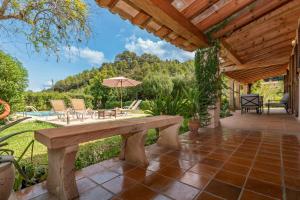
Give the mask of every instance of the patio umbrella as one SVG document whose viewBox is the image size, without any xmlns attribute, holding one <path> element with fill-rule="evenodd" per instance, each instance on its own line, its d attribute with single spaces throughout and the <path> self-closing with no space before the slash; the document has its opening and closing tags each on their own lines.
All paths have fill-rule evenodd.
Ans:
<svg viewBox="0 0 300 200">
<path fill-rule="evenodd" d="M 125 88 L 130 87 L 134 87 L 140 84 L 141 84 L 141 82 L 131 79 L 124 77 L 120 76 L 122 77 L 115 77 L 107 79 L 104 79 L 102 84 L 105 86 L 112 88 L 120 88 L 121 92 L 121 109 L 122 107 L 122 89 Z"/>
</svg>

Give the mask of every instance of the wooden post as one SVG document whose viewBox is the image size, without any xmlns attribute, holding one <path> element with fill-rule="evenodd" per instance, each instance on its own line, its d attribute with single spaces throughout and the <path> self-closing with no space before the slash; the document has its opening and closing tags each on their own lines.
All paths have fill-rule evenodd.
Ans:
<svg viewBox="0 0 300 200">
<path fill-rule="evenodd" d="M 120 157 L 120 159 L 125 160 L 132 163 L 143 166 L 147 166 L 149 163 L 146 156 L 145 152 L 145 148 L 144 148 L 146 136 L 147 134 L 147 130 L 143 130 L 143 131 L 131 134 L 123 135 L 122 136 L 122 147 Z"/>
<path fill-rule="evenodd" d="M 168 147 L 166 148 L 171 148 L 179 150 L 181 147 L 179 140 L 178 133 L 179 135 L 179 129 L 181 125 L 180 123 L 169 126 L 160 128 L 159 129 L 159 137 L 157 143 L 158 145 Z"/>
<path fill-rule="evenodd" d="M 75 168 L 74 163 L 76 154 L 78 150 L 78 145 L 68 147 L 59 149 L 48 149 L 48 171 L 47 186 L 49 193 L 55 195 L 58 199 L 63 200 L 67 200 L 77 198 L 79 195 L 75 179 Z"/>
<path fill-rule="evenodd" d="M 236 86 L 236 91 L 235 89 L 236 93 L 235 104 L 235 108 L 239 110 L 240 108 L 241 110 L 240 103 L 240 87 L 241 87 L 239 82 L 237 82 L 235 86 Z"/>
<path fill-rule="evenodd" d="M 234 86 L 234 81 L 235 80 L 231 79 L 229 81 L 229 105 L 230 109 L 234 111 L 235 109 L 235 101 Z"/>
<path fill-rule="evenodd" d="M 247 86 L 247 94 L 251 94 L 252 83 L 248 83 Z"/>
</svg>

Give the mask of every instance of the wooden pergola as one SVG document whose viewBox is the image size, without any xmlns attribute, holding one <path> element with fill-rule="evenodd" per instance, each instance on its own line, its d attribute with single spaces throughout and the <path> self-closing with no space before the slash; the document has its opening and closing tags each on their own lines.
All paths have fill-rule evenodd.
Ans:
<svg viewBox="0 0 300 200">
<path fill-rule="evenodd" d="M 292 65 L 292 62 L 299 57 L 299 51 L 293 50 L 297 44 L 296 33 L 299 28 L 298 23 L 300 16 L 300 0 L 96 0 L 100 6 L 108 9 L 113 13 L 120 15 L 123 19 L 128 20 L 133 24 L 138 26 L 166 41 L 178 47 L 187 51 L 191 51 L 208 46 L 208 36 L 221 41 L 221 64 L 220 69 L 229 77 L 240 83 L 245 84 L 252 83 L 261 79 L 282 75 L 290 76 L 285 78 L 287 84 L 286 88 L 289 92 L 298 90 L 294 88 L 299 85 L 298 76 L 298 71 L 293 69 L 297 65 Z M 292 57 L 291 52 L 298 56 Z M 289 87 L 293 84 L 293 88 Z"/>
</svg>

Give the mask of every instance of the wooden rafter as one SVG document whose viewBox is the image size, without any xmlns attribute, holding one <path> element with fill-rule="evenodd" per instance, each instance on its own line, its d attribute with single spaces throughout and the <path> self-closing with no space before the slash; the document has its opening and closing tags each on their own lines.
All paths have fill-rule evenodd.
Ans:
<svg viewBox="0 0 300 200">
<path fill-rule="evenodd" d="M 185 18 L 181 16 L 184 16 L 175 8 L 171 5 L 169 1 L 151 0 L 129 0 L 127 1 L 131 2 L 136 5 L 145 12 L 155 14 L 155 15 L 151 16 L 159 21 L 163 21 L 175 32 L 184 35 L 200 47 L 205 47 L 208 43 L 207 39 L 203 33 L 189 21 Z"/>
<path fill-rule="evenodd" d="M 226 34 L 232 33 L 234 31 L 248 24 L 264 15 L 269 12 L 279 7 L 288 2 L 290 1 L 288 0 L 261 0 L 253 7 L 247 12 L 246 12 L 242 15 L 238 16 L 231 21 L 225 26 L 217 32 L 213 33 L 213 37 L 216 38 L 222 37 Z"/>
<path fill-rule="evenodd" d="M 229 2 L 220 9 L 217 10 L 212 14 L 203 19 L 203 17 L 199 17 L 202 19 L 200 22 L 197 22 L 197 20 L 193 20 L 196 22 L 196 26 L 201 30 L 203 31 L 222 21 L 231 15 L 247 6 L 255 1 L 256 0 L 237 0 Z"/>
</svg>

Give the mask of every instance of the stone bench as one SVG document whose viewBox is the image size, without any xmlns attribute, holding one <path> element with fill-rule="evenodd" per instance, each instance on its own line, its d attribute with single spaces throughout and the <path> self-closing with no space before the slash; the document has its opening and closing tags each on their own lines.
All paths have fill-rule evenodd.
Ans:
<svg viewBox="0 0 300 200">
<path fill-rule="evenodd" d="M 57 128 L 39 130 L 35 132 L 35 139 L 46 146 L 48 149 L 48 171 L 47 186 L 49 193 L 53 194 L 60 199 L 72 199 L 79 196 L 75 179 L 75 165 L 74 167 L 75 157 L 80 143 L 82 143 L 118 135 L 122 135 L 122 147 L 120 157 L 121 159 L 140 165 L 148 165 L 148 161 L 145 152 L 144 144 L 148 129 L 155 128 L 159 128 L 159 134 L 158 145 L 164 146 L 169 148 L 180 149 L 180 145 L 178 135 L 179 129 L 182 122 L 183 118 L 179 116 L 153 116 L 155 117 L 150 117 L 130 119 L 106 122 L 95 123 L 93 124 L 72 126 Z"/>
</svg>

